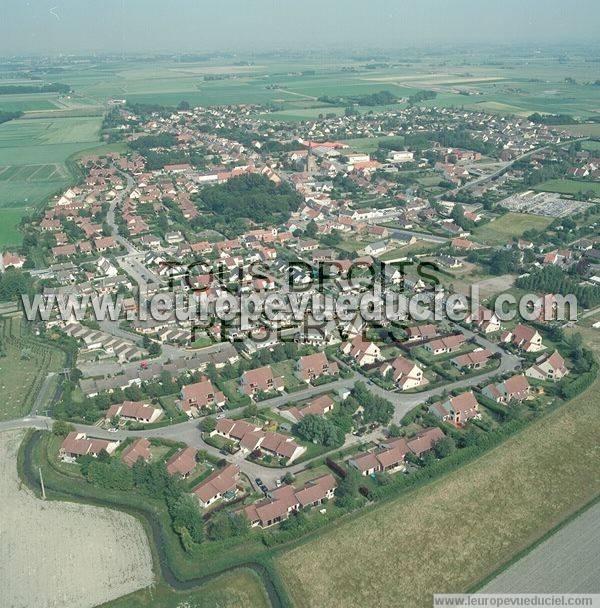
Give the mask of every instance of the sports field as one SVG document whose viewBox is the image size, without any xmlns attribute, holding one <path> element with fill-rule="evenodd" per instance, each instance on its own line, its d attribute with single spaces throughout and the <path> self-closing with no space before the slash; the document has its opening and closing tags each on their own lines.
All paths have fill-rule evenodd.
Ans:
<svg viewBox="0 0 600 608">
<path fill-rule="evenodd" d="M 600 378 L 590 389 L 547 417 L 536 422 L 485 455 L 436 481 L 380 506 L 319 537 L 283 554 L 277 563 L 297 607 L 369 607 L 399 605 L 409 608 L 431 607 L 433 592 L 461 592 L 472 587 L 594 497 L 600 492 L 600 453 L 597 448 L 600 425 L 598 417 Z"/>
<path fill-rule="evenodd" d="M 581 192 L 593 192 L 597 195 L 600 195 L 600 182 L 585 181 L 579 180 L 571 180 L 567 179 L 563 180 L 559 179 L 554 179 L 542 183 L 536 186 L 534 190 L 549 192 L 556 192 L 562 194 L 570 194 L 575 195 Z"/>
<path fill-rule="evenodd" d="M 518 237 L 522 236 L 523 232 L 530 229 L 542 230 L 548 226 L 552 220 L 551 218 L 519 213 L 508 213 L 486 224 L 476 228 L 473 233 L 472 239 L 483 244 L 493 245 L 497 245 L 511 241 L 513 237 Z"/>
</svg>

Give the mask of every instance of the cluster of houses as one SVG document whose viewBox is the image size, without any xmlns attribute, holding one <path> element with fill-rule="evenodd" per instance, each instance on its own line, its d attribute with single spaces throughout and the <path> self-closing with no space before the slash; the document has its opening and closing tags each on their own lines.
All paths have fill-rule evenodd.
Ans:
<svg viewBox="0 0 600 608">
<path fill-rule="evenodd" d="M 410 439 L 402 438 L 389 438 L 376 449 L 349 458 L 348 463 L 359 471 L 363 476 L 367 476 L 382 472 L 392 473 L 406 470 L 406 454 L 411 453 L 421 459 L 425 454 L 433 450 L 436 443 L 445 437 L 444 433 L 436 426 L 422 430 Z"/>
<path fill-rule="evenodd" d="M 243 420 L 232 420 L 225 417 L 217 421 L 215 429 L 210 432 L 210 436 L 218 436 L 236 443 L 243 454 L 249 454 L 260 451 L 277 458 L 285 460 L 289 464 L 298 458 L 306 451 L 305 447 L 297 444 L 292 437 L 276 432 L 264 432 L 262 427 Z"/>
<path fill-rule="evenodd" d="M 337 485 L 335 478 L 332 474 L 326 474 L 309 481 L 300 490 L 291 485 L 284 485 L 270 492 L 266 498 L 246 506 L 242 511 L 253 527 L 267 528 L 285 520 L 292 514 L 304 508 L 309 508 L 318 506 L 334 497 L 334 491 Z"/>
</svg>

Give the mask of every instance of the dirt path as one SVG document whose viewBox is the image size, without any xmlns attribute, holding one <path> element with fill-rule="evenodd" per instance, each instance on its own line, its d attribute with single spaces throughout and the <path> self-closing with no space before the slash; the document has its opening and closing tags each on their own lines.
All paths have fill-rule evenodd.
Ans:
<svg viewBox="0 0 600 608">
<path fill-rule="evenodd" d="M 132 517 L 118 511 L 65 502 L 40 501 L 19 483 L 16 468 L 16 458 L 22 431 L 0 433 L 0 571 L 1 605 L 10 608 L 51 608 L 89 608 L 153 584 L 152 559 L 147 539 L 141 524 Z"/>
</svg>

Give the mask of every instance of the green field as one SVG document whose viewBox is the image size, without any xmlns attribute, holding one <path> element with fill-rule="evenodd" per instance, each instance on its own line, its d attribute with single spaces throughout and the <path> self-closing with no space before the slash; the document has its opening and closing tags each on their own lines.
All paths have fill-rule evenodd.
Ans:
<svg viewBox="0 0 600 608">
<path fill-rule="evenodd" d="M 49 373 L 58 371 L 64 367 L 64 352 L 31 339 L 19 318 L 0 318 L 0 350 L 5 356 L 0 357 L 0 393 L 2 397 L 0 404 L 0 420 L 7 420 L 21 417 L 29 413 L 33 405 L 44 380 Z"/>
<path fill-rule="evenodd" d="M 334 529 L 283 554 L 277 561 L 296 608 L 341 606 L 363 608 L 383 606 L 431 607 L 434 592 L 459 593 L 472 588 L 565 519 L 597 496 L 600 491 L 598 437 L 600 426 L 598 415 L 600 378 L 594 386 L 550 415 L 535 422 L 488 453 L 437 480 L 395 499 L 390 500 Z"/>
<path fill-rule="evenodd" d="M 559 179 L 554 179 L 542 183 L 536 186 L 535 190 L 539 191 L 552 192 L 563 194 L 570 194 L 575 195 L 581 192 L 586 192 L 593 191 L 596 195 L 600 195 L 600 182 L 596 182 L 579 180 L 571 180 L 567 179 L 563 180 Z"/>
<path fill-rule="evenodd" d="M 225 608 L 270 608 L 271 605 L 263 585 L 258 576 L 250 569 L 240 568 L 215 578 L 195 590 L 187 592 L 177 592 L 166 586 L 161 585 L 140 591 L 103 605 L 101 608 Z"/>
<path fill-rule="evenodd" d="M 0 225 L 0 246 L 20 244 L 19 234 L 14 232 L 14 227 L 23 215 L 37 206 L 49 196 L 69 186 L 73 181 L 73 177 L 66 164 L 67 159 L 83 150 L 99 146 L 99 137 L 100 117 L 69 117 L 46 119 L 21 119 L 8 122 L 0 125 L 0 208 L 9 225 Z"/>
<path fill-rule="evenodd" d="M 4 247 L 16 245 L 19 245 L 22 237 L 18 230 L 18 228 L 22 215 L 22 211 L 18 209 L 0 209 L 0 251 Z M 5 187 L 0 184 L 0 188 Z"/>
<path fill-rule="evenodd" d="M 514 237 L 520 237 L 524 231 L 531 229 L 542 230 L 548 226 L 552 220 L 551 218 L 519 213 L 508 213 L 490 222 L 475 229 L 473 233 L 473 239 L 484 244 L 493 245 L 497 245 L 509 242 Z"/>
</svg>

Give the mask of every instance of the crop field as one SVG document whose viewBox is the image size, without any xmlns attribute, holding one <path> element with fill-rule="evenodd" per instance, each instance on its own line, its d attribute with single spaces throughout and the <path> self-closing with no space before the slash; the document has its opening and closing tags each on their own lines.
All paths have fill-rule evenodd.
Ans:
<svg viewBox="0 0 600 608">
<path fill-rule="evenodd" d="M 6 227 L 0 224 L 0 245 L 17 245 L 21 240 L 19 233 L 13 230 L 22 216 L 49 196 L 68 186 L 72 181 L 72 177 L 65 163 L 69 157 L 86 149 L 99 146 L 98 136 L 101 117 L 71 117 L 69 118 L 35 119 L 20 119 L 0 124 L 0 212 L 10 209 L 10 215 L 5 215 L 10 224 Z"/>
<path fill-rule="evenodd" d="M 556 192 L 562 194 L 571 194 L 575 195 L 581 192 L 586 192 L 593 191 L 596 195 L 600 195 L 600 182 L 596 182 L 579 180 L 571 180 L 567 179 L 563 180 L 559 179 L 554 179 L 542 183 L 536 186 L 535 191 Z"/>
<path fill-rule="evenodd" d="M 528 214 L 514 213 L 508 213 L 486 224 L 476 228 L 473 233 L 473 239 L 484 244 L 495 245 L 509 242 L 514 237 L 520 237 L 524 231 L 531 229 L 543 230 L 551 223 L 552 219 Z"/>
<path fill-rule="evenodd" d="M 0 356 L 0 393 L 3 397 L 0 401 L 0 421 L 22 417 L 31 411 L 44 380 L 49 373 L 60 371 L 64 365 L 64 355 L 62 351 L 31 340 L 22 330 L 20 318 L 0 318 L 0 351 L 6 356 Z"/>
<path fill-rule="evenodd" d="M 50 608 L 89 608 L 152 584 L 154 578 L 152 568 L 152 557 L 143 526 L 131 516 L 112 510 L 67 502 L 41 501 L 30 493 L 19 481 L 16 464 L 18 447 L 22 437 L 22 432 L 5 432 L 0 435 L 0 493 L 3 498 L 0 508 L 0 531 L 2 538 L 0 549 L 0 586 L 3 590 L 2 604 L 8 606 L 44 606 Z"/>
<path fill-rule="evenodd" d="M 600 544 L 600 504 L 595 504 L 561 528 L 527 554 L 481 588 L 481 593 L 600 593 L 600 562 L 597 558 L 597 548 Z"/>
<path fill-rule="evenodd" d="M 281 573 L 297 607 L 360 607 L 400 605 L 410 608 L 430 607 L 433 592 L 462 592 L 477 584 L 593 498 L 600 492 L 598 437 L 600 425 L 597 414 L 600 384 L 600 378 L 587 391 L 559 409 L 534 423 L 486 454 L 437 480 L 387 502 L 320 536 L 282 554 L 278 561 Z"/>
<path fill-rule="evenodd" d="M 20 244 L 21 239 L 21 235 L 18 230 L 18 227 L 23 213 L 17 209 L 0 209 L 0 248 L 7 247 Z M 0 185 L 0 189 L 5 186 Z"/>
<path fill-rule="evenodd" d="M 192 591 L 182 592 L 175 591 L 163 585 L 139 591 L 118 600 L 105 604 L 100 608 L 253 608 L 270 608 L 271 605 L 263 585 L 257 574 L 250 569 L 240 568 L 222 575 Z"/>
</svg>

